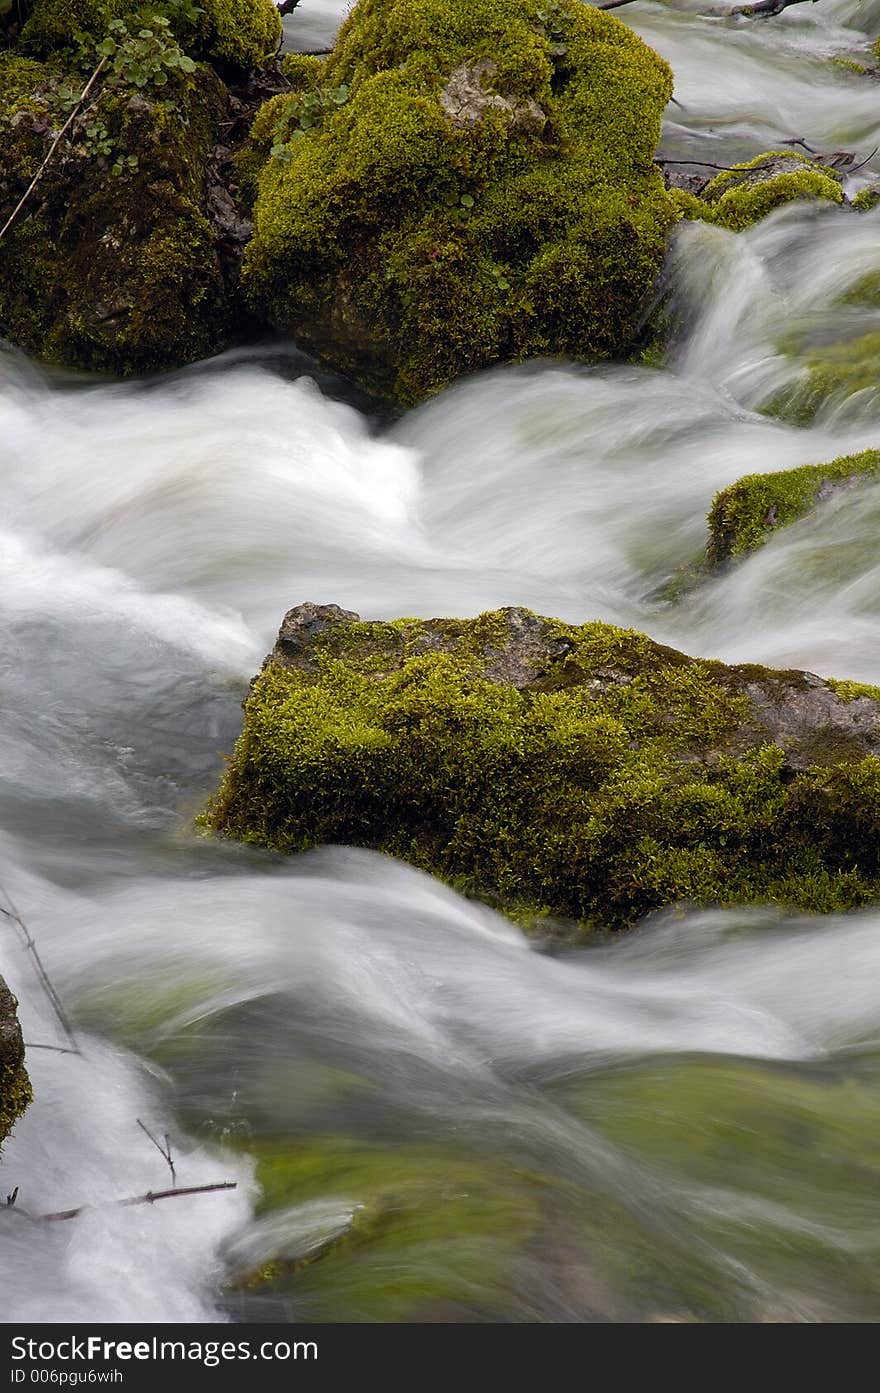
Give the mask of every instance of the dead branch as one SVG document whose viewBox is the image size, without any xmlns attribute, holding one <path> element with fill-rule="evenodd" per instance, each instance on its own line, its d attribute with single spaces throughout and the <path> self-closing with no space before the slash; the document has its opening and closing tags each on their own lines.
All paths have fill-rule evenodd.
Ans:
<svg viewBox="0 0 880 1393">
<path fill-rule="evenodd" d="M 16 220 L 32 195 L 65 135 L 77 118 L 84 103 L 93 89 L 108 60 L 105 55 L 100 61 L 77 100 L 68 118 L 56 136 L 47 154 L 28 188 L 0 231 L 0 242 Z"/>
<path fill-rule="evenodd" d="M 26 948 L 31 954 L 39 980 L 68 1039 L 71 1053 L 81 1053 L 73 1028 L 57 992 L 49 977 L 41 958 L 35 941 L 7 891 L 0 884 L 0 891 L 6 900 L 8 908 L 0 907 L 0 914 L 14 924 L 18 929 Z"/>
<path fill-rule="evenodd" d="M 779 143 L 793 146 L 800 145 L 810 156 L 815 156 L 819 153 L 802 138 L 785 138 Z"/>
<path fill-rule="evenodd" d="M 33 1042 L 24 1042 L 24 1046 L 25 1050 L 39 1049 L 51 1051 L 64 1054 L 80 1054 L 80 1050 L 48 1044 Z"/>
<path fill-rule="evenodd" d="M 140 1118 L 136 1119 L 138 1125 L 164 1158 L 170 1170 L 172 1181 L 172 1185 L 176 1186 L 176 1172 L 172 1157 L 170 1140 L 168 1134 L 164 1134 L 164 1147 L 149 1130 Z"/>
<path fill-rule="evenodd" d="M 745 17 L 762 16 L 772 17 L 781 13 L 786 9 L 793 5 L 807 2 L 807 0 L 756 0 L 753 4 L 736 7 L 728 12 L 732 15 L 740 15 Z M 605 0 L 595 7 L 602 10 L 612 10 L 634 2 L 634 0 Z M 816 4 L 817 0 L 811 1 Z"/>
<path fill-rule="evenodd" d="M 803 146 L 817 162 L 829 168 L 844 169 L 848 176 L 865 167 L 880 151 L 880 146 L 875 147 L 868 156 L 856 164 L 851 163 L 856 157 L 848 152 L 838 152 L 834 155 L 823 156 L 821 152 L 814 150 L 801 139 L 786 139 L 780 143 Z M 701 160 L 669 159 L 662 157 L 655 157 L 653 163 L 660 165 L 683 165 L 729 172 L 741 172 L 744 166 L 727 166 Z M 752 166 L 748 172 L 752 173 L 772 168 L 773 162 Z"/>
<path fill-rule="evenodd" d="M 653 163 L 660 165 L 687 165 L 727 172 L 740 172 L 744 169 L 742 165 L 734 166 L 727 166 L 699 160 L 680 160 L 655 157 Z M 773 167 L 773 162 L 771 161 L 763 164 L 752 166 L 748 173 L 759 172 Z"/>
<path fill-rule="evenodd" d="M 237 1188 L 237 1182 L 223 1181 L 198 1186 L 175 1188 L 163 1191 L 151 1192 L 138 1196 L 108 1202 L 109 1206 L 126 1207 L 150 1204 L 166 1199 L 233 1189 Z M 76 1208 L 37 1216 L 37 1222 L 64 1221 L 74 1219 L 95 1206 L 83 1205 Z"/>
<path fill-rule="evenodd" d="M 859 163 L 852 166 L 846 171 L 848 176 L 851 175 L 861 169 L 871 161 L 880 149 L 880 147 L 875 147 L 871 154 Z"/>
</svg>

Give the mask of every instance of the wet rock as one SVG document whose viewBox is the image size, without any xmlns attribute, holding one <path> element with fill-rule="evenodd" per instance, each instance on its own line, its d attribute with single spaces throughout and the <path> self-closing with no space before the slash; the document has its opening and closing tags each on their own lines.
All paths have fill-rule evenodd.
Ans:
<svg viewBox="0 0 880 1393">
<path fill-rule="evenodd" d="M 513 129 L 531 130 L 539 134 L 547 123 L 547 114 L 531 96 L 523 98 L 511 92 L 503 93 L 492 90 L 490 84 L 497 76 L 497 65 L 488 57 L 471 64 L 463 63 L 454 70 L 440 94 L 441 108 L 453 124 L 460 127 L 473 127 L 491 110 L 501 112 Z"/>
<path fill-rule="evenodd" d="M 763 545 L 777 530 L 805 516 L 815 508 L 877 476 L 880 469 L 880 450 L 867 450 L 855 455 L 844 456 L 832 462 L 766 474 L 747 475 L 716 495 L 708 518 L 709 536 L 707 555 L 710 567 L 716 568 Z"/>
<path fill-rule="evenodd" d="M 289 611 L 282 622 L 275 647 L 265 662 L 285 667 L 296 667 L 309 671 L 316 671 L 316 640 L 327 633 L 334 625 L 357 621 L 359 616 L 336 605 L 317 605 L 305 603 Z"/>
<path fill-rule="evenodd" d="M 0 1145 L 6 1137 L 31 1100 L 32 1094 L 24 1063 L 24 1047 L 17 1015 L 17 1002 L 4 981 L 0 977 Z"/>
<path fill-rule="evenodd" d="M 31 55 L 42 57 L 76 46 L 84 33 L 101 40 L 113 18 L 133 18 L 132 29 L 144 28 L 145 8 L 153 15 L 168 19 L 175 34 L 187 52 L 235 72 L 258 65 L 274 55 L 281 39 L 281 23 L 274 0 L 201 0 L 201 4 L 185 7 L 168 0 L 152 0 L 148 7 L 140 6 L 136 0 L 14 0 L 25 21 L 20 42 Z"/>
<path fill-rule="evenodd" d="M 270 95 L 290 87 L 274 57 L 281 25 L 273 0 L 211 0 L 191 9 L 157 0 L 149 54 L 137 65 L 125 56 L 144 26 L 143 15 L 127 0 L 39 0 L 33 5 L 21 3 L 26 22 L 15 47 L 0 52 L 0 228 L 40 171 L 38 182 L 0 245 L 0 334 L 35 356 L 71 366 L 128 375 L 174 367 L 215 354 L 250 328 L 238 292 L 242 254 L 253 228 L 234 157 L 258 106 Z M 84 107 L 42 167 L 98 60 L 97 43 L 116 44 Z"/>
<path fill-rule="evenodd" d="M 669 902 L 736 903 L 770 900 L 824 910 L 866 903 L 880 896 L 880 690 L 803 673 L 693 659 L 639 633 L 599 623 L 572 626 L 514 607 L 475 618 L 367 623 L 334 606 L 302 605 L 291 611 L 245 706 L 245 727 L 224 782 L 204 820 L 222 834 L 292 852 L 330 841 L 372 847 L 406 859 L 526 919 L 564 915 L 586 923 L 621 925 Z"/>
<path fill-rule="evenodd" d="M 47 167 L 33 197 L 4 238 L 0 250 L 0 334 L 31 354 L 68 365 L 123 374 L 147 372 L 196 360 L 220 350 L 231 338 L 236 312 L 220 259 L 221 230 L 206 197 L 206 172 L 226 103 L 222 83 L 208 68 L 201 68 L 175 86 L 170 82 L 158 92 L 132 92 L 124 86 L 104 91 L 94 120 L 76 128 Z M 0 55 L 0 223 L 5 222 L 42 162 L 63 119 L 64 91 L 74 79 L 55 61 L 37 63 L 9 53 Z"/>
<path fill-rule="evenodd" d="M 759 221 L 776 208 L 790 202 L 804 199 L 824 200 L 839 204 L 845 201 L 839 172 L 832 156 L 828 164 L 791 151 L 770 151 L 720 172 L 698 189 L 690 183 L 670 178 L 674 196 L 682 216 L 712 222 L 734 231 L 742 231 Z"/>
<path fill-rule="evenodd" d="M 327 62 L 285 60 L 284 69 L 298 90 L 267 104 L 254 123 L 255 233 L 246 253 L 243 277 L 253 311 L 371 391 L 403 404 L 421 400 L 461 374 L 498 362 L 556 353 L 588 360 L 627 356 L 641 341 L 675 211 L 652 159 L 672 81 L 666 64 L 617 19 L 573 0 L 560 0 L 546 11 L 522 0 L 378 0 L 353 9 Z"/>
</svg>

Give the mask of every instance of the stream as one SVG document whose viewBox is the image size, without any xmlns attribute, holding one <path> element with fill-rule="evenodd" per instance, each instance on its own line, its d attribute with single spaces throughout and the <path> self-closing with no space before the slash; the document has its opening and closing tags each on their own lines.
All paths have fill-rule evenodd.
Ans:
<svg viewBox="0 0 880 1393">
<path fill-rule="evenodd" d="M 880 386 L 822 402 L 809 425 L 771 414 L 815 346 L 880 331 L 880 213 L 797 203 L 739 236 L 702 223 L 677 230 L 666 272 L 676 328 L 663 368 L 532 363 L 467 379 L 399 420 L 381 416 L 285 342 L 244 349 L 164 378 L 119 384 L 47 370 L 0 347 L 0 904 L 26 922 L 73 1024 L 80 1053 L 57 1053 L 67 1042 L 12 920 L 0 916 L 0 972 L 17 994 L 36 1099 L 2 1150 L 0 1193 L 20 1187 L 16 1209 L 1 1209 L 0 1299 L 6 1321 L 877 1321 L 880 1311 L 880 910 L 830 917 L 679 907 L 583 949 L 526 937 L 508 920 L 405 865 L 359 849 L 330 847 L 291 859 L 199 836 L 193 824 L 241 729 L 241 700 L 287 609 L 308 599 L 371 617 L 468 615 L 503 605 L 636 627 L 691 654 L 880 682 L 880 480 L 843 493 L 727 573 L 692 589 L 674 582 L 702 554 L 712 494 L 743 475 L 821 462 L 880 443 Z M 880 176 L 880 86 L 831 60 L 862 57 L 880 29 L 877 0 L 821 0 L 763 22 L 699 16 L 699 4 L 643 2 L 623 13 L 677 74 L 661 154 L 724 164 L 792 140 L 857 155 L 851 194 Z M 336 0 L 307 0 L 284 22 L 289 47 L 328 43 L 344 9 Z M 137 1122 L 171 1146 L 178 1186 L 234 1182 L 238 1188 L 129 1208 L 111 1202 L 169 1187 L 169 1166 Z M 82 1207 L 78 1218 L 33 1226 L 24 1215 Z"/>
</svg>

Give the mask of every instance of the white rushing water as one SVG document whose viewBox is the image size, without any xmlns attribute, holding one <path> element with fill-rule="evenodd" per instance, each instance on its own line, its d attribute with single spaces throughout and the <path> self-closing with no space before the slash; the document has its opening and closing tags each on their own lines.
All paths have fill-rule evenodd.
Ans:
<svg viewBox="0 0 880 1393">
<path fill-rule="evenodd" d="M 196 838 L 191 824 L 240 728 L 240 699 L 288 607 L 304 600 L 340 604 L 369 617 L 463 615 L 514 603 L 573 620 L 600 618 L 641 628 L 692 653 L 880 681 L 880 482 L 845 493 L 721 577 L 668 599 L 670 579 L 700 555 L 713 492 L 744 474 L 824 461 L 880 442 L 880 392 L 828 403 L 808 428 L 759 413 L 804 369 L 798 342 L 833 342 L 878 328 L 879 311 L 852 294 L 880 265 L 880 213 L 789 207 L 740 237 L 700 224 L 680 230 L 669 267 L 679 329 L 665 370 L 533 364 L 467 380 L 394 424 L 379 425 L 318 389 L 291 348 L 243 352 L 149 384 L 81 383 L 0 354 L 0 883 L 32 931 L 79 1034 L 81 1055 L 28 1050 L 36 1100 L 3 1150 L 0 1181 L 30 1215 L 88 1206 L 80 1218 L 32 1226 L 21 1212 L 4 1211 L 0 1288 L 6 1320 L 409 1319 L 876 1319 L 880 1292 L 876 1070 L 880 1057 L 880 914 L 799 920 L 767 910 L 668 913 L 625 938 L 576 952 L 528 942 L 510 922 L 407 867 L 369 853 L 334 847 L 292 860 Z M 880 121 L 876 97 L 826 61 L 880 29 L 880 6 L 825 0 L 758 27 L 696 17 L 693 6 L 633 5 L 632 22 L 674 63 L 682 107 L 670 111 L 669 148 L 716 136 L 725 153 L 754 153 L 786 134 L 869 152 Z M 20 995 L 22 1026 L 31 1045 L 65 1043 L 11 920 L 0 920 L 0 972 Z M 179 1185 L 235 1181 L 239 1188 L 130 1209 L 107 1203 L 167 1186 L 169 1170 L 136 1121 L 172 1141 Z M 298 1264 L 295 1280 L 254 1295 L 247 1276 L 273 1260 Z M 341 7 L 311 3 L 320 31 L 299 46 L 323 42 Z"/>
</svg>

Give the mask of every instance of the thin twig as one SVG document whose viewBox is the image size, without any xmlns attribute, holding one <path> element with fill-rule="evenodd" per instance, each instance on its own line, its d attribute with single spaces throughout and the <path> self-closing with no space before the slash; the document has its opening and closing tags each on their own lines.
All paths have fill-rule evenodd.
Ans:
<svg viewBox="0 0 880 1393">
<path fill-rule="evenodd" d="M 853 166 L 846 171 L 847 176 L 850 176 L 869 163 L 880 150 L 880 146 L 879 146 L 874 148 L 874 149 L 869 156 L 858 164 Z"/>
<path fill-rule="evenodd" d="M 656 157 L 654 163 L 662 165 L 691 165 L 703 168 L 725 171 L 739 172 L 744 170 L 744 165 L 732 166 L 725 166 L 701 160 L 685 160 Z M 880 151 L 880 146 L 876 146 L 865 159 L 845 171 L 847 177 L 861 169 L 871 161 Z M 802 140 L 786 140 L 781 142 L 793 145 L 798 144 L 803 145 L 815 158 L 818 163 L 823 163 L 823 158 L 820 152 L 814 151 Z M 772 161 L 764 164 L 752 166 L 748 172 L 758 172 L 772 167 Z M 795 156 L 789 157 L 785 158 L 798 158 Z"/>
<path fill-rule="evenodd" d="M 105 55 L 101 60 L 89 79 L 64 125 L 56 136 L 47 154 L 28 188 L 0 231 L 0 242 L 4 238 L 33 193 L 62 140 L 69 129 L 78 116 L 81 108 L 96 83 L 108 60 Z"/>
<path fill-rule="evenodd" d="M 77 1049 L 73 1049 L 66 1047 L 61 1047 L 49 1044 L 33 1042 L 24 1042 L 24 1046 L 26 1050 L 33 1049 L 41 1049 L 66 1054 L 80 1054 L 81 1052 Z"/>
<path fill-rule="evenodd" d="M 198 1186 L 177 1188 L 155 1192 L 151 1191 L 139 1196 L 107 1202 L 115 1206 L 124 1207 L 151 1204 L 164 1199 L 233 1189 L 237 1188 L 237 1182 L 224 1181 Z M 38 1222 L 63 1221 L 74 1219 L 94 1206 L 85 1205 L 72 1209 L 38 1216 Z"/>
<path fill-rule="evenodd" d="M 679 160 L 656 157 L 653 163 L 665 165 L 691 165 L 723 171 L 732 171 L 739 172 L 743 170 L 743 166 L 726 166 L 700 160 Z M 761 165 L 754 166 L 747 172 L 757 172 L 772 167 L 772 161 Z"/>
<path fill-rule="evenodd" d="M 806 3 L 806 0 L 755 0 L 756 3 L 733 8 L 728 12 L 732 15 L 740 15 L 745 17 L 762 16 L 772 17 L 781 13 L 790 6 L 801 3 Z M 602 10 L 612 10 L 634 2 L 631 0 L 605 0 L 595 7 Z"/>
<path fill-rule="evenodd" d="M 0 906 L 0 914 L 16 925 L 22 935 L 25 946 L 32 956 L 39 979 L 58 1019 L 68 1039 L 72 1053 L 81 1053 L 73 1028 L 57 992 L 49 977 L 41 958 L 35 941 L 5 887 L 0 884 L 0 891 L 6 899 L 9 909 Z"/>
<path fill-rule="evenodd" d="M 149 1130 L 140 1118 L 136 1119 L 138 1125 L 161 1154 L 169 1167 L 172 1179 L 172 1184 L 176 1186 L 176 1173 L 172 1157 L 170 1141 L 168 1134 L 165 1134 L 165 1146 L 163 1146 Z"/>
</svg>

